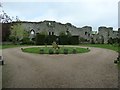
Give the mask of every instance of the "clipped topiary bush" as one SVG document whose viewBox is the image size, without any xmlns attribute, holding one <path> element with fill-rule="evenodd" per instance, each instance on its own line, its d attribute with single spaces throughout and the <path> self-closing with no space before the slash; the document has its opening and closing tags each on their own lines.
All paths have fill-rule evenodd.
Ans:
<svg viewBox="0 0 120 90">
<path fill-rule="evenodd" d="M 45 38 L 47 39 L 45 40 L 48 45 L 52 45 L 50 44 L 54 42 L 52 41 L 56 41 L 56 36 L 54 35 L 49 35 Z"/>
<path fill-rule="evenodd" d="M 49 49 L 49 54 L 54 54 L 54 50 L 53 49 Z"/>
<path fill-rule="evenodd" d="M 22 51 L 25 49 L 21 48 Z"/>
<path fill-rule="evenodd" d="M 55 53 L 58 54 L 59 54 L 59 50 L 56 50 Z"/>
<path fill-rule="evenodd" d="M 79 43 L 79 36 L 72 36 L 70 37 L 69 38 L 69 44 L 72 45 L 78 45 Z"/>
<path fill-rule="evenodd" d="M 64 54 L 68 54 L 68 49 L 64 49 Z"/>
<path fill-rule="evenodd" d="M 89 50 L 89 48 L 85 48 L 88 50 Z"/>
<path fill-rule="evenodd" d="M 75 49 L 73 49 L 72 53 L 75 54 L 77 53 L 77 50 Z"/>
<path fill-rule="evenodd" d="M 35 44 L 38 45 L 44 45 L 46 36 L 44 35 L 42 35 L 38 33 L 37 35 L 36 33 L 35 40 Z"/>
<path fill-rule="evenodd" d="M 44 49 L 40 49 L 40 54 L 44 54 Z"/>
<path fill-rule="evenodd" d="M 59 44 L 62 45 L 69 45 L 69 39 L 67 35 L 63 35 L 65 36 L 59 36 Z"/>
</svg>

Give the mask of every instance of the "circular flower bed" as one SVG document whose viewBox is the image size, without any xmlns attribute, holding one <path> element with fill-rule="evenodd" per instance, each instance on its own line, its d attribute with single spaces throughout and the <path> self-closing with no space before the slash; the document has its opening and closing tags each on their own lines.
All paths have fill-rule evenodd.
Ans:
<svg viewBox="0 0 120 90">
<path fill-rule="evenodd" d="M 91 51 L 87 48 L 71 47 L 60 47 L 59 49 L 55 49 L 51 47 L 33 47 L 29 48 L 22 48 L 21 50 L 24 52 L 32 53 L 41 54 L 72 54 L 83 53 Z"/>
</svg>

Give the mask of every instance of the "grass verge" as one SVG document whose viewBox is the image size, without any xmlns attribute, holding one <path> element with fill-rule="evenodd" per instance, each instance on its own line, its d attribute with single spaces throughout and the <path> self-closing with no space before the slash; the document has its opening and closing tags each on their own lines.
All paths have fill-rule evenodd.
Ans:
<svg viewBox="0 0 120 90">
<path fill-rule="evenodd" d="M 118 52 L 118 45 L 114 45 L 106 44 L 81 44 L 81 46 L 85 46 L 94 47 L 103 48 L 113 50 Z"/>
<path fill-rule="evenodd" d="M 28 45 L 13 45 L 13 44 L 9 44 L 7 45 L 8 44 L 0 45 L 0 49 L 14 48 L 14 47 L 28 46 Z M 29 46 L 30 46 L 30 45 Z"/>
</svg>

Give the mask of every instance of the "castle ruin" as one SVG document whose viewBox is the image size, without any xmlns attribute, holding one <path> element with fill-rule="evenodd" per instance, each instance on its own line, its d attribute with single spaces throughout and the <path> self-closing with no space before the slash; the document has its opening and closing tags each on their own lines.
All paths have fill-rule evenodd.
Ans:
<svg viewBox="0 0 120 90">
<path fill-rule="evenodd" d="M 61 32 L 63 32 L 67 33 L 67 32 L 71 33 L 72 36 L 79 36 L 79 38 L 84 38 L 89 44 L 92 41 L 94 41 L 94 43 L 108 43 L 109 38 L 118 38 L 119 34 L 118 36 L 118 31 L 113 30 L 113 28 L 111 27 L 106 27 L 102 26 L 98 28 L 98 32 L 92 31 L 92 27 L 90 26 L 85 26 L 81 28 L 79 28 L 69 23 L 64 24 L 57 22 L 53 21 L 49 21 L 35 22 L 22 22 L 24 21 L 20 22 L 25 29 L 26 31 L 30 32 L 30 37 L 30 38 L 34 38 L 33 37 L 31 34 L 34 34 L 34 36 L 38 33 L 43 32 L 47 32 L 48 35 L 54 35 L 59 36 Z"/>
</svg>

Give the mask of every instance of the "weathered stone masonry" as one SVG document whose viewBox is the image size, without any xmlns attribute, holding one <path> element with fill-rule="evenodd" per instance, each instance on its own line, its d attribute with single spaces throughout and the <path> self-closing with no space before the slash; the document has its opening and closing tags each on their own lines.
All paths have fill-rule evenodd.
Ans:
<svg viewBox="0 0 120 90">
<path fill-rule="evenodd" d="M 102 26 L 98 28 L 98 33 L 94 33 L 94 31 L 92 31 L 92 27 L 90 26 L 85 26 L 81 28 L 76 27 L 73 25 L 69 23 L 63 24 L 58 22 L 52 21 L 35 22 L 22 22 L 24 21 L 20 22 L 25 29 L 27 31 L 31 32 L 31 31 L 35 33 L 46 32 L 49 34 L 47 35 L 53 35 L 60 36 L 58 35 L 62 32 L 66 32 L 65 33 L 69 32 L 74 36 L 80 36 L 78 37 L 86 39 L 89 42 L 91 42 L 91 39 L 93 39 L 95 43 L 100 43 L 102 42 L 101 39 L 104 39 L 104 43 L 108 43 L 108 39 L 111 38 L 116 38 L 120 35 L 118 35 L 118 31 L 114 31 L 112 27 L 106 27 Z"/>
</svg>

